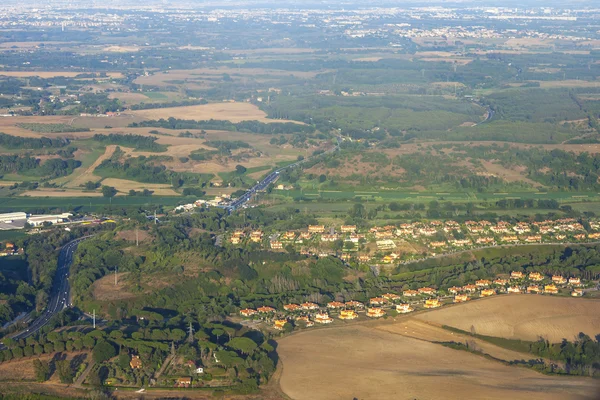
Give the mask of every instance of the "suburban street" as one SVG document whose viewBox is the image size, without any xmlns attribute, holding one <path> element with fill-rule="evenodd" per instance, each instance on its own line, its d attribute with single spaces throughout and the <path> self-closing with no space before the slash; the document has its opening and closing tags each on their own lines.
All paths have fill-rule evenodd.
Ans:
<svg viewBox="0 0 600 400">
<path fill-rule="evenodd" d="M 38 332 L 41 328 L 45 326 L 52 317 L 64 309 L 70 306 L 70 299 L 69 284 L 68 280 L 70 268 L 73 258 L 73 254 L 80 242 L 88 238 L 88 236 L 71 241 L 62 247 L 58 259 L 58 266 L 53 281 L 53 285 L 50 294 L 47 308 L 40 316 L 31 323 L 27 329 L 12 336 L 13 339 L 18 340 L 26 338 Z"/>
</svg>

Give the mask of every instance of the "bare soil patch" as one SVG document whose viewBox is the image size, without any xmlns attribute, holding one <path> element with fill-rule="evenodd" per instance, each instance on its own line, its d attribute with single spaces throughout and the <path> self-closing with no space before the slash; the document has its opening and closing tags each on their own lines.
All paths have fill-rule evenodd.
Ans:
<svg viewBox="0 0 600 400">
<path fill-rule="evenodd" d="M 600 300 L 569 298 L 538 295 L 511 295 L 497 297 L 465 303 L 455 307 L 449 307 L 422 314 L 415 317 L 421 320 L 441 325 L 448 325 L 462 330 L 470 331 L 472 325 L 478 334 L 500 337 L 535 341 L 541 336 L 553 342 L 559 342 L 564 338 L 571 340 L 581 331 L 593 337 L 600 333 Z"/>
<path fill-rule="evenodd" d="M 90 353 L 83 351 L 78 352 L 57 353 L 28 357 L 16 360 L 0 363 L 0 381 L 35 381 L 35 372 L 33 366 L 33 360 L 38 359 L 50 362 L 53 358 L 73 360 L 73 358 L 81 356 L 88 357 Z M 50 378 L 49 382 L 59 382 L 58 374 L 56 370 Z"/>
<path fill-rule="evenodd" d="M 42 78 L 65 77 L 76 77 L 84 72 L 75 72 L 53 71 L 0 71 L 0 76 L 7 76 L 21 78 L 28 77 L 32 77 L 36 76 Z M 122 73 L 118 72 L 107 72 L 107 76 L 114 78 L 121 78 L 123 77 Z"/>
<path fill-rule="evenodd" d="M 597 391 L 597 382 L 584 378 L 546 376 L 530 370 L 507 366 L 470 353 L 454 350 L 435 344 L 355 324 L 343 328 L 317 329 L 288 336 L 279 341 L 278 351 L 283 368 L 280 383 L 283 392 L 294 400 L 347 399 L 355 398 L 366 399 L 508 399 L 539 400 L 556 399 L 593 399 Z"/>
<path fill-rule="evenodd" d="M 117 285 L 114 284 L 115 280 L 114 274 L 109 274 L 94 282 L 92 286 L 92 292 L 95 299 L 101 301 L 110 301 L 127 299 L 135 297 L 137 296 L 127 290 L 129 285 L 126 282 L 126 278 L 129 272 L 124 272 L 122 273 L 117 273 Z"/>
<path fill-rule="evenodd" d="M 179 194 L 173 190 L 171 185 L 165 184 L 157 184 L 143 183 L 129 180 L 114 178 L 107 178 L 102 181 L 103 185 L 113 186 L 119 191 L 126 194 L 131 190 L 135 190 L 137 191 L 141 190 L 146 189 L 153 191 L 155 195 L 174 196 L 179 196 Z"/>
<path fill-rule="evenodd" d="M 509 182 L 525 182 L 533 186 L 542 186 L 538 183 L 528 178 L 524 175 L 526 168 L 522 167 L 507 168 L 497 163 L 491 161 L 479 160 L 487 172 L 491 174 L 501 178 Z"/>
</svg>

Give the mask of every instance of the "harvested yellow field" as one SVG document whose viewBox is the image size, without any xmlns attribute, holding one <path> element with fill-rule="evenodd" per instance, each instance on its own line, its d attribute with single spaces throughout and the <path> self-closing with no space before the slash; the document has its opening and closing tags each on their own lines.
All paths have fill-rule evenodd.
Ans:
<svg viewBox="0 0 600 400">
<path fill-rule="evenodd" d="M 508 366 L 470 353 L 451 349 L 435 344 L 355 324 L 341 328 L 317 329 L 288 336 L 279 341 L 278 352 L 282 363 L 281 390 L 293 400 L 368 399 L 386 400 L 421 399 L 509 399 L 522 400 L 596 399 L 598 385 L 594 379 L 548 376 L 526 369 Z"/>
<path fill-rule="evenodd" d="M 565 88 L 574 87 L 591 88 L 595 88 L 600 87 L 600 81 L 594 81 L 578 80 L 570 79 L 572 80 L 548 81 L 533 81 L 535 82 L 539 82 L 541 88 Z"/>
<path fill-rule="evenodd" d="M 478 334 L 500 337 L 536 341 L 541 335 L 552 342 L 559 342 L 564 338 L 571 340 L 581 331 L 593 337 L 600 333 L 600 300 L 534 295 L 509 295 L 493 297 L 488 299 L 469 302 L 458 306 L 443 308 L 416 316 L 420 320 L 441 325 L 447 325 L 470 332 L 472 325 Z"/>
<path fill-rule="evenodd" d="M 0 76 L 6 76 L 19 78 L 34 77 L 46 78 L 61 77 L 68 77 L 72 78 L 85 72 L 76 72 L 54 71 L 0 71 Z M 123 77 L 122 73 L 118 72 L 107 72 L 107 76 L 113 78 L 121 78 Z"/>
<path fill-rule="evenodd" d="M 165 184 L 158 184 L 142 183 L 134 181 L 122 179 L 114 178 L 107 178 L 102 181 L 102 185 L 105 185 L 115 187 L 116 189 L 124 194 L 128 194 L 131 189 L 138 191 L 146 189 L 153 191 L 155 195 L 176 196 L 180 195 L 172 189 L 171 185 Z"/>
<path fill-rule="evenodd" d="M 201 105 L 164 108 L 132 111 L 131 114 L 137 117 L 141 117 L 147 119 L 158 119 L 162 118 L 167 119 L 170 117 L 182 119 L 201 120 L 207 120 L 211 119 L 222 120 L 227 120 L 234 123 L 249 120 L 256 120 L 262 122 L 287 122 L 282 120 L 274 120 L 266 118 L 266 113 L 253 104 L 242 102 L 228 102 L 224 103 L 213 103 Z"/>
</svg>

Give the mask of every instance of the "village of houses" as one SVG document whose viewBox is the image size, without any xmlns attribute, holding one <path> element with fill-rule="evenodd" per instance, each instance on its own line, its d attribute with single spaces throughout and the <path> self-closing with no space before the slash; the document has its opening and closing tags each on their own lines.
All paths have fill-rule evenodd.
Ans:
<svg viewBox="0 0 600 400">
<path fill-rule="evenodd" d="M 584 295 L 584 282 L 578 277 L 566 277 L 559 275 L 548 277 L 538 272 L 533 272 L 526 274 L 520 271 L 512 271 L 509 277 L 504 278 L 500 277 L 493 280 L 482 279 L 461 287 L 451 287 L 445 290 L 439 290 L 429 287 L 425 287 L 414 290 L 405 290 L 400 294 L 386 293 L 378 297 L 369 298 L 368 304 L 353 300 L 343 302 L 335 301 L 329 302 L 324 306 L 311 302 L 307 302 L 300 304 L 285 304 L 282 311 L 269 306 L 264 306 L 253 309 L 249 308 L 241 309 L 239 313 L 243 318 L 260 319 L 267 321 L 275 330 L 284 331 L 287 324 L 307 327 L 312 327 L 316 324 L 332 324 L 336 316 L 340 320 L 355 320 L 361 315 L 374 319 L 384 317 L 388 315 L 405 314 L 421 309 L 431 309 L 438 308 L 446 304 L 467 302 L 473 299 L 490 297 L 499 294 L 536 294 L 555 295 L 561 293 L 570 293 L 574 297 L 580 297 Z"/>
<path fill-rule="evenodd" d="M 590 232 L 581 223 L 571 217 L 555 220 L 546 220 L 539 222 L 520 222 L 513 224 L 503 221 L 493 223 L 486 220 L 459 223 L 454 220 L 405 223 L 371 228 L 362 232 L 354 225 L 343 225 L 337 229 L 320 225 L 309 225 L 306 230 L 266 233 L 261 230 L 246 231 L 237 229 L 229 237 L 229 244 L 236 246 L 243 246 L 249 243 L 258 243 L 275 251 L 283 251 L 290 246 L 302 254 L 339 257 L 345 261 L 356 261 L 373 265 L 396 264 L 477 248 L 507 245 L 517 245 L 551 243 L 580 243 L 600 241 L 600 221 L 594 220 L 589 221 Z M 334 252 L 334 246 L 336 242 L 341 246 Z"/>
</svg>

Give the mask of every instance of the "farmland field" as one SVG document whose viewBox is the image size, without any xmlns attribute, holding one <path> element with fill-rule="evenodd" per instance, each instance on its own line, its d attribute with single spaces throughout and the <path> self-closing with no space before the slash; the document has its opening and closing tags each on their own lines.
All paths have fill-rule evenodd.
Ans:
<svg viewBox="0 0 600 400">
<path fill-rule="evenodd" d="M 280 381 L 282 391 L 294 400 L 308 400 L 353 398 L 368 399 L 413 399 L 417 398 L 474 399 L 594 399 L 598 388 L 594 380 L 582 378 L 549 377 L 530 370 L 507 366 L 480 356 L 443 347 L 439 345 L 368 327 L 356 326 L 315 330 L 290 336 L 279 341 L 278 352 L 281 358 L 283 371 Z"/>
<path fill-rule="evenodd" d="M 600 333 L 600 301 L 594 300 L 534 295 L 511 295 L 491 298 L 483 301 L 470 302 L 459 306 L 436 310 L 432 312 L 422 314 L 417 317 L 423 321 L 443 325 L 447 325 L 470 332 L 472 325 L 477 334 L 515 339 L 535 341 L 542 336 L 553 342 L 558 342 L 565 338 L 570 341 L 581 331 L 593 337 Z"/>
</svg>

